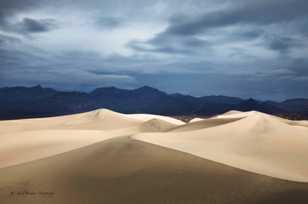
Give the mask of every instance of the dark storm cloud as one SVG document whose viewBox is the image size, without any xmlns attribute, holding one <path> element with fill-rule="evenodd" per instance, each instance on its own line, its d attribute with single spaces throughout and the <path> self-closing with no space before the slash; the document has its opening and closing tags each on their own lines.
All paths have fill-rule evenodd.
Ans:
<svg viewBox="0 0 308 204">
<path fill-rule="evenodd" d="M 205 40 L 199 39 L 195 37 L 179 38 L 177 38 L 173 36 L 167 36 L 162 34 L 157 36 L 153 39 L 152 39 L 147 42 L 148 44 L 157 45 L 167 45 L 167 44 L 175 46 L 173 47 L 180 46 L 191 48 L 195 48 L 202 47 L 208 44 L 209 43 Z"/>
<path fill-rule="evenodd" d="M 255 28 L 247 31 L 243 31 L 232 33 L 231 36 L 232 39 L 245 40 L 252 40 L 263 36 L 264 34 L 264 30 L 257 28 Z"/>
<path fill-rule="evenodd" d="M 284 23 L 290 23 L 297 24 L 297 21 L 301 22 L 303 18 L 308 18 L 308 1 L 304 0 L 287 0 L 283 1 L 277 0 L 264 1 L 266 0 L 256 1 L 233 1 L 233 5 L 220 10 L 211 12 L 201 15 L 185 15 L 173 16 L 170 18 L 169 25 L 166 29 L 151 40 L 147 42 L 155 47 L 154 51 L 165 51 L 175 53 L 178 49 L 182 54 L 184 50 L 188 51 L 191 47 L 190 41 L 195 41 L 194 44 L 199 47 L 209 48 L 211 44 L 198 39 L 196 40 L 196 35 L 205 34 L 213 34 L 211 31 L 216 30 L 220 36 L 224 31 L 217 29 L 226 28 L 229 26 L 249 26 L 251 30 L 242 29 L 241 31 L 237 31 L 225 34 L 225 41 L 222 40 L 220 43 L 227 41 L 231 42 L 235 40 L 238 41 L 242 41 L 253 40 L 259 38 L 263 39 L 263 46 L 275 51 L 282 53 L 286 53 L 292 48 L 300 46 L 301 42 L 290 37 L 275 35 L 267 35 L 266 32 L 274 33 L 275 29 L 264 30 L 266 26 L 277 25 L 282 28 Z M 305 30 L 303 26 L 295 27 L 294 32 L 298 32 L 300 34 L 305 34 Z M 176 40 L 178 45 L 175 46 L 169 43 Z M 136 47 L 140 49 L 140 46 L 134 46 Z M 213 42 L 211 46 L 215 46 Z"/>
<path fill-rule="evenodd" d="M 244 29 L 240 31 L 231 32 L 226 34 L 226 41 L 230 41 L 234 40 L 241 41 L 253 40 L 257 38 L 262 38 L 264 42 L 264 46 L 272 50 L 284 53 L 290 49 L 299 45 L 300 42 L 290 37 L 286 37 L 277 35 L 269 37 L 266 33 L 263 27 L 266 26 L 299 21 L 308 16 L 307 12 L 308 8 L 308 1 L 304 0 L 288 0 L 282 1 L 276 0 L 264 1 L 266 0 L 256 1 L 242 1 L 238 0 L 233 2 L 233 6 L 230 6 L 217 11 L 209 12 L 202 15 L 176 15 L 171 17 L 169 21 L 169 25 L 166 30 L 160 33 L 152 39 L 144 43 L 151 45 L 151 49 L 140 46 L 140 44 L 131 44 L 131 48 L 141 51 L 154 51 L 172 53 L 192 53 L 189 50 L 199 47 L 207 49 L 213 44 L 196 38 L 195 35 L 208 34 L 213 30 L 230 26 L 250 26 L 248 30 Z M 297 28 L 299 32 L 304 32 Z M 273 32 L 270 30 L 266 32 Z"/>
<path fill-rule="evenodd" d="M 2 29 L 2 31 L 15 34 L 21 35 L 25 35 L 25 36 L 37 33 L 47 32 L 54 29 L 58 28 L 58 26 L 56 20 L 48 18 L 44 19 L 35 19 L 26 17 L 21 20 L 21 21 L 14 23 L 6 22 L 5 25 L 0 26 L 0 32 Z M 2 38 L 5 38 L 5 35 L 0 36 L 0 42 Z M 10 37 L 11 39 L 15 37 Z"/>
<path fill-rule="evenodd" d="M 147 48 L 142 46 L 144 45 L 137 43 L 133 42 L 129 44 L 129 47 L 135 50 L 135 51 L 146 52 L 150 52 L 155 53 L 155 52 L 159 53 L 176 54 L 182 54 L 186 55 L 187 54 L 191 54 L 192 52 L 190 50 L 186 49 L 177 48 L 170 46 L 164 46 L 152 48 Z"/>
<path fill-rule="evenodd" d="M 240 32 L 230 33 L 226 34 L 226 41 L 243 40 L 253 40 L 257 38 L 263 38 L 264 46 L 272 50 L 282 53 L 288 52 L 288 50 L 298 46 L 301 42 L 290 37 L 286 37 L 277 35 L 267 36 L 262 28 L 264 26 L 295 22 L 304 18 L 308 18 L 307 9 L 308 11 L 308 1 L 304 0 L 290 0 L 280 1 L 276 0 L 266 1 L 260 0 L 262 1 L 233 1 L 233 5 L 217 11 L 207 13 L 203 15 L 192 16 L 188 15 L 171 16 L 169 23 L 169 25 L 165 31 L 159 34 L 151 40 L 147 42 L 155 47 L 156 45 L 155 51 L 163 51 L 175 53 L 177 51 L 183 54 L 183 50 L 188 50 L 191 48 L 190 44 L 185 42 L 195 41 L 194 44 L 201 47 L 205 45 L 201 40 L 196 40 L 195 35 L 205 34 L 219 28 L 223 28 L 228 26 L 243 25 L 249 26 L 252 28 L 246 32 L 244 28 Z M 303 34 L 304 30 L 299 28 L 294 28 Z M 175 38 L 179 44 L 172 43 Z M 206 43 L 206 48 L 209 48 L 210 43 Z M 140 46 L 136 46 L 134 48 L 140 48 Z M 271 30 L 268 32 L 275 32 Z"/>
<path fill-rule="evenodd" d="M 56 23 L 54 19 L 35 19 L 27 17 L 23 18 L 20 22 L 14 23 L 10 21 L 16 14 L 32 9 L 39 5 L 43 4 L 44 1 L 27 0 L 12 0 L 8 1 L 4 0 L 0 2 L 0 30 L 11 32 L 13 32 L 23 34 L 31 33 L 46 32 L 56 27 Z"/>
<path fill-rule="evenodd" d="M 33 0 L 8 0 L 10 1 L 5 0 L 1 0 L 0 3 L 0 25 L 5 25 L 7 22 L 7 18 L 8 18 L 13 15 L 24 10 L 30 9 L 34 6 L 38 4 L 39 1 Z"/>
<path fill-rule="evenodd" d="M 300 59 L 296 59 L 292 61 L 288 68 L 288 70 L 292 72 L 295 76 L 300 77 L 308 77 L 308 59 L 306 58 L 298 58 Z"/>
<path fill-rule="evenodd" d="M 33 33 L 46 32 L 56 27 L 56 24 L 54 19 L 38 19 L 24 18 L 21 22 L 16 25 L 17 27 L 17 29 L 19 29 L 24 32 L 29 33 Z"/>
<path fill-rule="evenodd" d="M 14 11 L 12 10 L 17 10 L 33 6 L 35 3 L 36 5 L 36 0 L 10 0 L 8 1 L 1 1 L 0 4 L 1 11 L 2 13 L 7 12 Z"/>
<path fill-rule="evenodd" d="M 194 35 L 209 29 L 214 28 L 236 24 L 263 25 L 265 25 L 292 21 L 307 15 L 308 5 L 308 1 L 304 0 L 274 0 L 268 1 L 262 0 L 260 1 L 235 1 L 235 6 L 223 10 L 211 12 L 204 15 L 199 16 L 195 17 L 191 17 L 187 16 L 187 19 L 182 18 L 173 18 L 170 22 L 172 23 L 165 32 L 170 34 L 177 35 Z"/>
<path fill-rule="evenodd" d="M 300 41 L 293 38 L 287 37 L 276 36 L 274 35 L 275 36 L 266 37 L 266 38 L 265 42 L 267 47 L 275 51 L 278 51 L 282 53 L 288 52 L 290 49 L 301 46 L 301 42 Z"/>
<path fill-rule="evenodd" d="M 162 33 L 150 40 L 145 42 L 133 41 L 128 44 L 128 48 L 129 47 L 137 51 L 148 52 L 154 52 L 170 54 L 182 54 L 186 55 L 193 54 L 197 52 L 199 51 L 197 50 L 203 48 L 207 48 L 209 49 L 211 45 L 208 41 L 196 38 L 197 37 L 181 37 L 181 38 L 163 34 L 165 33 Z"/>
<path fill-rule="evenodd" d="M 19 39 L 15 37 L 10 36 L 2 34 L 0 34 L 0 48 L 6 45 L 7 46 L 12 43 L 17 43 L 21 42 L 20 39 Z"/>
</svg>

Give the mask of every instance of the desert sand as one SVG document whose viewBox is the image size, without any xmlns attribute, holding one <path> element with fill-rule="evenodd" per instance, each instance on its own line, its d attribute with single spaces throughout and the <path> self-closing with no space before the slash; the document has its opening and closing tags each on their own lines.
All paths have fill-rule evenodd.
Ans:
<svg viewBox="0 0 308 204">
<path fill-rule="evenodd" d="M 149 131 L 153 132 L 160 131 L 165 131 L 169 129 L 174 128 L 176 123 L 183 124 L 183 122 L 168 117 L 149 115 L 135 115 L 129 116 L 104 109 L 91 112 L 66 116 L 37 119 L 30 119 L 10 121 L 0 121 L 0 168 L 21 163 L 35 160 L 65 152 L 111 138 L 139 133 Z"/>
<path fill-rule="evenodd" d="M 47 118 L 4 121 L 0 121 L 0 203 L 8 204 L 75 203 L 122 203 L 184 203 L 273 204 L 308 203 L 308 143 L 308 134 L 307 121 L 292 121 L 257 112 L 241 112 L 233 111 L 207 119 L 193 121 L 187 124 L 171 117 L 146 114 L 123 114 L 104 109 L 67 116 Z"/>
<path fill-rule="evenodd" d="M 202 118 L 194 118 L 190 120 L 189 123 L 190 123 L 201 121 L 205 119 Z"/>
<path fill-rule="evenodd" d="M 253 111 L 254 112 L 229 114 L 216 117 L 208 120 L 210 125 L 206 125 L 207 120 L 196 122 L 197 124 L 191 123 L 185 127 L 175 128 L 175 130 L 167 133 L 153 133 L 134 135 L 135 139 L 192 154 L 207 159 L 252 172 L 277 178 L 300 182 L 308 182 L 308 146 L 308 128 L 303 126 L 297 126 L 291 125 L 273 116 Z M 203 127 L 198 123 L 204 123 Z"/>
</svg>

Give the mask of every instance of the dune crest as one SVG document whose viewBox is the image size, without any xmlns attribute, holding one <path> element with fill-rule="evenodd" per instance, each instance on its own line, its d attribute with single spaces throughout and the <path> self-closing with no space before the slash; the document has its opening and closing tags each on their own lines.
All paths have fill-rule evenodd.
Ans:
<svg viewBox="0 0 308 204">
<path fill-rule="evenodd" d="M 35 119 L 30 119 L 10 121 L 0 121 L 0 168 L 32 161 L 53 156 L 109 139 L 119 137 L 131 135 L 143 132 L 159 132 L 168 130 L 177 126 L 176 124 L 182 124 L 181 121 L 167 117 L 143 114 L 135 116 L 129 116 L 106 109 L 100 109 L 89 112 L 65 116 Z"/>
<path fill-rule="evenodd" d="M 162 132 L 167 131 L 173 128 L 178 127 L 172 123 L 169 123 L 163 120 L 157 119 L 152 119 L 148 121 L 147 121 L 142 124 L 140 128 L 141 132 Z"/>
<path fill-rule="evenodd" d="M 191 131 L 198 130 L 208 128 L 216 127 L 217 126 L 222 125 L 236 121 L 241 119 L 242 118 L 238 118 L 234 117 L 236 118 L 212 118 L 204 119 L 193 122 L 189 122 L 188 124 L 176 127 L 170 131 L 174 132 Z"/>
<path fill-rule="evenodd" d="M 125 117 L 125 114 L 115 112 L 105 109 L 99 109 L 89 112 L 62 116 L 42 118 L 28 119 L 15 120 L 5 121 L 0 121 L 0 137 L 1 139 L 1 134 L 26 131 L 39 130 L 64 129 L 74 129 L 78 130 L 83 129 L 109 130 L 125 128 L 140 125 L 143 121 L 135 119 Z"/>
<path fill-rule="evenodd" d="M 198 122 L 204 120 L 203 118 L 194 118 L 190 120 L 189 123 Z"/>
<path fill-rule="evenodd" d="M 171 117 L 165 116 L 156 115 L 150 114 L 126 114 L 126 118 L 127 117 L 144 121 L 148 121 L 154 119 L 159 119 L 159 120 L 167 122 L 171 124 L 178 125 L 182 125 L 186 124 L 186 123 L 182 121 Z"/>
<path fill-rule="evenodd" d="M 292 126 L 284 122 L 273 116 L 257 112 L 249 112 L 247 113 L 236 113 L 237 116 L 231 118 L 242 118 L 238 120 L 209 128 L 192 129 L 191 131 L 181 131 L 165 133 L 152 133 L 135 135 L 135 139 L 159 145 L 191 154 L 248 171 L 273 177 L 300 182 L 308 182 L 308 145 L 308 127 Z M 238 117 L 238 114 L 246 117 Z M 227 117 L 215 117 L 219 119 Z"/>
</svg>

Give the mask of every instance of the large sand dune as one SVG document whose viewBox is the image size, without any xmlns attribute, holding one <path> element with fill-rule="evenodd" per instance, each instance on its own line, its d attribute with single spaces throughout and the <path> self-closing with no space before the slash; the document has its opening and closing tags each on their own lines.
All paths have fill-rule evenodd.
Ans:
<svg viewBox="0 0 308 204">
<path fill-rule="evenodd" d="M 8 168 L 0 169 L 0 204 L 66 204 L 70 203 L 79 204 L 91 203 L 128 204 L 202 203 L 209 204 L 277 204 L 306 203 L 308 191 L 307 185 L 279 180 L 250 173 L 206 160 L 187 154 L 134 140 L 124 137 L 105 141 L 52 157 Z"/>
<path fill-rule="evenodd" d="M 26 131 L 31 130 L 70 129 L 79 129 L 112 130 L 117 129 L 130 128 L 141 124 L 143 121 L 127 117 L 123 114 L 118 113 L 105 109 L 100 109 L 94 111 L 66 116 L 52 117 L 48 118 L 30 119 L 18 120 L 4 121 L 0 121 L 0 134 L 10 132 Z"/>
<path fill-rule="evenodd" d="M 274 177 L 284 179 L 295 181 L 308 182 L 308 145 L 308 128 L 301 126 L 292 126 L 272 116 L 256 112 L 251 112 L 247 114 L 240 113 L 243 118 L 229 123 L 208 128 L 195 129 L 192 122 L 186 129 L 182 127 L 184 131 L 180 133 L 181 128 L 175 129 L 177 132 L 161 133 L 157 134 L 151 133 L 134 136 L 135 139 L 159 145 L 192 154 L 198 156 L 245 170 Z M 217 117 L 225 120 L 227 118 L 239 118 L 237 117 Z M 187 131 L 187 129 L 190 125 L 192 131 Z M 201 121 L 196 123 L 205 122 Z"/>
<path fill-rule="evenodd" d="M 150 132 L 165 131 L 178 126 L 174 123 L 182 124 L 179 120 L 162 117 L 144 114 L 137 117 L 128 117 L 124 114 L 118 113 L 105 109 L 93 111 L 86 113 L 78 114 L 67 116 L 37 119 L 31 119 L 11 121 L 0 121 L 0 168 L 51 156 L 65 152 L 111 138 L 145 132 Z M 171 123 L 166 121 L 171 121 Z"/>
<path fill-rule="evenodd" d="M 0 203 L 10 204 L 55 203 L 63 204 L 72 203 L 183 203 L 274 204 L 308 203 L 308 134 L 307 121 L 292 121 L 257 112 L 239 112 L 233 111 L 209 119 L 197 120 L 187 123 L 168 117 L 145 114 L 123 114 L 104 109 L 67 116 L 47 118 L 6 121 L 0 121 Z"/>
</svg>

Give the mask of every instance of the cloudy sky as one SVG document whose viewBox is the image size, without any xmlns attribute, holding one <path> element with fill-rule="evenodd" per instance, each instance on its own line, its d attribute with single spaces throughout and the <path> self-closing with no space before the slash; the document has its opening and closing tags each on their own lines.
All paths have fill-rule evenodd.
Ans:
<svg viewBox="0 0 308 204">
<path fill-rule="evenodd" d="M 30 86 L 39 84 L 63 90 L 76 90 L 89 91 L 96 87 L 113 86 L 130 89 L 146 85 L 152 86 L 168 92 L 177 92 L 194 95 L 225 95 L 279 100 L 296 97 L 308 97 L 308 0 L 151 0 L 52 0 L 0 0 L 0 86 L 15 86 L 19 85 Z"/>
</svg>

